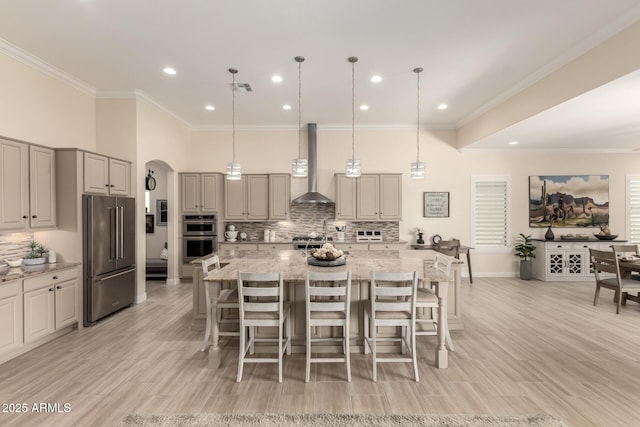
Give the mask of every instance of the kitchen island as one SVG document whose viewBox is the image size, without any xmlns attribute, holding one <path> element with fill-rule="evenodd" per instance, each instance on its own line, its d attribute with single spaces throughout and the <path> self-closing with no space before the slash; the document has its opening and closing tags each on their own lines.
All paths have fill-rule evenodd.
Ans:
<svg viewBox="0 0 640 427">
<path fill-rule="evenodd" d="M 194 321 L 198 321 L 199 316 L 206 317 L 206 305 L 204 299 L 203 280 L 210 282 L 212 295 L 217 295 L 222 286 L 235 286 L 237 278 L 238 271 L 253 272 L 282 271 L 284 277 L 288 299 L 291 303 L 292 341 L 293 352 L 304 352 L 305 314 L 303 284 L 307 270 L 316 271 L 343 271 L 350 270 L 352 274 L 352 296 L 351 343 L 354 352 L 362 352 L 363 346 L 364 306 L 362 302 L 369 299 L 369 280 L 373 271 L 397 272 L 402 271 L 417 271 L 421 282 L 440 282 L 436 293 L 448 309 L 450 329 L 462 329 L 459 295 L 461 261 L 453 259 L 452 272 L 452 282 L 450 287 L 447 278 L 432 268 L 425 268 L 425 261 L 434 259 L 436 252 L 430 251 L 397 250 L 385 251 L 352 251 L 346 255 L 347 259 L 346 265 L 335 267 L 317 267 L 308 265 L 302 251 L 285 250 L 287 251 L 220 251 L 218 255 L 223 266 L 220 270 L 212 271 L 204 279 L 201 270 L 195 263 L 194 286 Z M 212 324 L 213 340 L 209 353 L 211 367 L 217 368 L 220 358 L 218 340 L 218 328 L 215 320 Z M 444 333 L 438 335 L 436 350 L 436 364 L 440 367 L 447 367 L 447 354 L 444 344 Z M 321 336 L 331 336 L 332 332 L 330 328 L 318 328 L 317 334 Z M 327 346 L 326 351 L 339 351 L 339 349 Z M 212 310 L 214 314 L 216 301 L 214 297 Z"/>
</svg>

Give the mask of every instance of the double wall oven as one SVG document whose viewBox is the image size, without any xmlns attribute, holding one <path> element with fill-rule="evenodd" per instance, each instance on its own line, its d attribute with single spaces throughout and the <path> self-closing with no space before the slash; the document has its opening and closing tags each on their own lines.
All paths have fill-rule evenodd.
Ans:
<svg viewBox="0 0 640 427">
<path fill-rule="evenodd" d="M 183 263 L 187 264 L 194 260 L 215 252 L 218 250 L 217 241 L 217 215 L 184 215 L 182 223 L 183 249 Z"/>
</svg>

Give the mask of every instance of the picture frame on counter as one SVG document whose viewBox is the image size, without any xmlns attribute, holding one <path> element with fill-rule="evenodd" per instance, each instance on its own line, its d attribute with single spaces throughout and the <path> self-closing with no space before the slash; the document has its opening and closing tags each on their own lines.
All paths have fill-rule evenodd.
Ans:
<svg viewBox="0 0 640 427">
<path fill-rule="evenodd" d="M 423 217 L 449 217 L 449 192 L 423 192 Z"/>
</svg>

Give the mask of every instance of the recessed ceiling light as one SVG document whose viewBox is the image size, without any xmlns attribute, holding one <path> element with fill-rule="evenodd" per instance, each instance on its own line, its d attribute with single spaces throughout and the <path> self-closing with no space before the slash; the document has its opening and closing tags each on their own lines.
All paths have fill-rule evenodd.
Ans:
<svg viewBox="0 0 640 427">
<path fill-rule="evenodd" d="M 382 81 L 382 77 L 378 75 L 373 75 L 370 80 L 374 83 L 378 83 Z"/>
<path fill-rule="evenodd" d="M 285 110 L 290 110 L 292 109 L 291 105 L 286 104 L 285 106 L 284 104 L 282 108 Z"/>
<path fill-rule="evenodd" d="M 508 144 L 511 145 L 515 145 L 519 144 L 519 141 L 509 141 Z"/>
<path fill-rule="evenodd" d="M 163 70 L 165 74 L 171 75 L 175 75 L 177 73 L 175 69 L 170 67 L 167 67 Z"/>
<path fill-rule="evenodd" d="M 369 106 L 367 105 L 361 105 L 360 108 L 360 110 L 365 111 L 369 109 Z"/>
<path fill-rule="evenodd" d="M 437 109 L 440 110 L 446 110 L 448 107 L 448 105 L 444 103 L 442 103 L 438 105 Z"/>
<path fill-rule="evenodd" d="M 215 107 L 211 105 L 207 105 L 206 107 L 205 105 L 205 109 L 209 111 L 213 111 L 215 108 Z"/>
<path fill-rule="evenodd" d="M 275 83 L 281 83 L 283 80 L 283 78 L 279 75 L 275 75 L 270 79 Z"/>
</svg>

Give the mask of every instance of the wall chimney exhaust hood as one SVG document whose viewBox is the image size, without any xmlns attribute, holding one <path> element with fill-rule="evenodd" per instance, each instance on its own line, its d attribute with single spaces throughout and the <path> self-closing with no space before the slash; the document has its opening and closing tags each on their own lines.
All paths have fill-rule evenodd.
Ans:
<svg viewBox="0 0 640 427">
<path fill-rule="evenodd" d="M 290 202 L 293 204 L 325 204 L 334 203 L 331 200 L 317 191 L 317 124 L 313 123 L 309 123 L 308 125 L 308 191 Z"/>
</svg>

